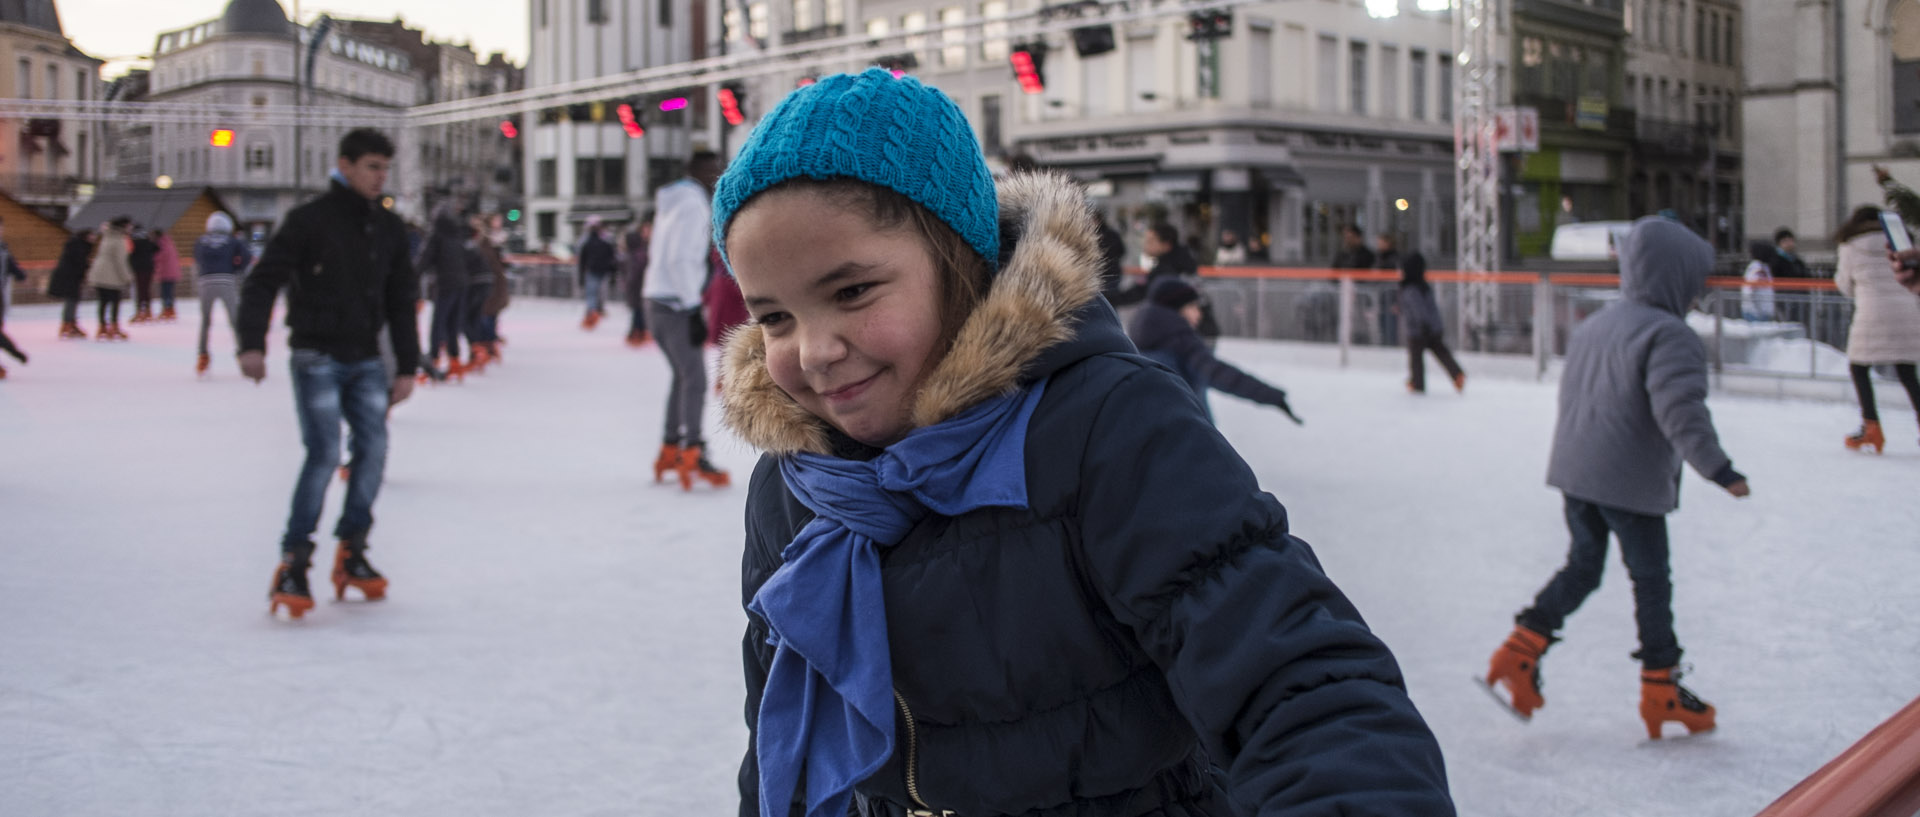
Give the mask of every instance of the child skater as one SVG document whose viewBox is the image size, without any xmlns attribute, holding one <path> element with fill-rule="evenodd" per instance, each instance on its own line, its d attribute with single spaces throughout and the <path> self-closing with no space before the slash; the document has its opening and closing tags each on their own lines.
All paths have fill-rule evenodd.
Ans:
<svg viewBox="0 0 1920 817">
<path fill-rule="evenodd" d="M 1147 301 L 1132 317 L 1128 325 L 1128 334 L 1142 355 L 1169 367 L 1189 385 L 1211 419 L 1208 389 L 1217 389 L 1251 401 L 1275 407 L 1298 424 L 1303 424 L 1288 404 L 1285 392 L 1264 382 L 1217 358 L 1197 331 L 1204 319 L 1200 292 L 1181 278 L 1167 277 L 1149 286 Z"/>
<path fill-rule="evenodd" d="M 1439 746 L 1410 700 L 1395 660 L 1288 527 L 1286 513 L 1211 424 L 1180 378 L 1135 354 L 1100 291 L 1099 232 L 1079 185 L 1061 177 L 1018 173 L 996 188 L 968 122 L 947 95 L 912 78 L 872 69 L 829 77 L 791 94 L 761 121 L 714 191 L 713 234 L 740 286 L 752 319 L 729 336 L 723 359 L 726 422 L 765 454 L 750 481 L 743 566 L 748 723 L 754 733 L 740 773 L 742 815 L 832 817 L 918 813 L 980 815 L 1452 815 Z"/>
<path fill-rule="evenodd" d="M 1617 538 L 1633 589 L 1642 667 L 1640 713 L 1650 737 L 1658 739 L 1666 721 L 1680 722 L 1692 733 L 1714 729 L 1715 710 L 1679 684 L 1681 650 L 1673 627 L 1667 515 L 1677 508 L 1682 460 L 1736 497 L 1748 496 L 1748 484 L 1722 449 L 1705 402 L 1708 385 L 1705 347 L 1683 318 L 1703 291 L 1715 257 L 1711 246 L 1676 221 L 1652 216 L 1636 222 L 1619 250 L 1621 298 L 1583 321 L 1571 335 L 1559 396 L 1558 416 L 1547 482 L 1564 493 L 1564 514 L 1572 538 L 1567 563 L 1516 618 L 1516 627 L 1491 659 L 1487 685 L 1506 684 L 1512 708 L 1525 719 L 1541 705 L 1539 661 L 1564 621 L 1600 584 L 1609 534 Z"/>
<path fill-rule="evenodd" d="M 1408 255 L 1400 264 L 1401 277 L 1395 309 L 1398 313 L 1401 332 L 1408 350 L 1409 368 L 1408 391 L 1422 395 L 1425 391 L 1425 354 L 1431 351 L 1444 368 L 1457 391 L 1464 391 L 1466 376 L 1444 342 L 1445 328 L 1437 301 L 1426 278 L 1426 262 L 1423 255 L 1417 252 Z"/>
</svg>

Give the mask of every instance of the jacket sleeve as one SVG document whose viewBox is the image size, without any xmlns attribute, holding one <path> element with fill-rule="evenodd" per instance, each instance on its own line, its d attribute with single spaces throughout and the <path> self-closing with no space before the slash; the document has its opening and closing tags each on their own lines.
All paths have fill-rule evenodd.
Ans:
<svg viewBox="0 0 1920 817">
<path fill-rule="evenodd" d="M 394 246 L 391 251 L 392 263 L 386 280 L 385 305 L 392 349 L 395 357 L 395 377 L 411 377 L 417 372 L 420 352 L 416 304 L 420 291 L 418 275 L 410 259 L 404 232 L 399 231 L 394 239 Z"/>
<path fill-rule="evenodd" d="M 1855 282 L 1852 273 L 1853 261 L 1850 257 L 1852 249 L 1843 242 L 1838 251 L 1834 280 L 1835 286 L 1842 295 L 1850 299 L 1855 298 Z"/>
<path fill-rule="evenodd" d="M 1216 764 L 1228 772 L 1232 798 L 1242 814 L 1281 817 L 1339 814 L 1432 816 L 1453 814 L 1440 747 L 1409 698 L 1396 660 L 1322 570 L 1307 544 L 1289 534 L 1285 509 L 1260 489 L 1251 471 L 1192 401 L 1168 398 L 1184 386 L 1163 370 L 1148 369 L 1129 375 L 1108 394 L 1088 433 L 1093 443 L 1080 464 L 1081 545 L 1090 581 L 1111 610 L 1164 673 L 1176 701 Z"/>
<path fill-rule="evenodd" d="M 1208 387 L 1254 402 L 1277 407 L 1285 405 L 1285 392 L 1217 358 L 1196 333 L 1188 332 L 1179 335 L 1173 342 L 1186 370 L 1199 373 Z"/>
<path fill-rule="evenodd" d="M 1650 399 L 1655 421 L 1663 434 L 1688 463 L 1705 478 L 1721 483 L 1731 472 L 1731 459 L 1721 448 L 1706 401 L 1709 388 L 1705 347 L 1697 335 L 1685 325 L 1666 325 L 1658 329 L 1647 355 L 1645 386 Z"/>
<path fill-rule="evenodd" d="M 240 351 L 264 351 L 271 321 L 274 301 L 281 290 L 310 255 L 305 219 L 290 214 L 270 239 L 259 262 L 242 282 L 239 324 Z"/>
<path fill-rule="evenodd" d="M 745 546 L 742 564 L 743 593 L 742 610 L 781 564 L 781 553 L 800 523 L 789 515 L 793 510 L 792 503 L 787 504 L 787 514 L 762 510 L 779 506 L 766 495 L 776 493 L 787 499 L 775 458 L 763 455 L 750 479 L 745 525 Z M 740 796 L 739 817 L 760 817 L 757 756 L 757 717 L 773 657 L 773 647 L 768 644 L 769 630 L 758 616 L 749 611 L 742 646 L 746 693 L 743 712 L 748 731 L 748 739 L 737 780 Z M 805 809 L 797 794 L 790 812 L 791 817 L 804 817 Z"/>
</svg>

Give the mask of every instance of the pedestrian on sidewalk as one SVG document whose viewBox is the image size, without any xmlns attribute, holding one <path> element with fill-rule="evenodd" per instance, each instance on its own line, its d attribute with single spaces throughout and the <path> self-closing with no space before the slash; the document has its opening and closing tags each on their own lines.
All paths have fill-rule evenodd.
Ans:
<svg viewBox="0 0 1920 817">
<path fill-rule="evenodd" d="M 84 293 L 85 283 L 94 250 L 99 238 L 99 231 L 91 228 L 83 228 L 76 232 L 65 242 L 48 281 L 47 296 L 63 301 L 61 326 L 58 335 L 59 339 L 85 339 L 87 335 L 77 324 L 78 305 Z"/>
<path fill-rule="evenodd" d="M 1834 236 L 1839 252 L 1834 281 L 1837 289 L 1854 303 L 1846 351 L 1862 417 L 1861 429 L 1845 438 L 1845 446 L 1853 451 L 1871 447 L 1877 454 L 1884 451 L 1885 435 L 1878 412 L 1873 377 L 1874 366 L 1891 365 L 1914 407 L 1920 408 L 1920 376 L 1916 372 L 1916 361 L 1920 361 L 1920 300 L 1900 285 L 1888 253 L 1889 246 L 1880 221 L 1880 209 L 1869 205 L 1858 208 Z"/>
<path fill-rule="evenodd" d="M 1453 815 L 1440 748 L 1409 697 L 1392 656 L 1288 527 L 1286 512 L 1206 418 L 1186 383 L 1136 354 L 1101 293 L 1099 238 L 1083 186 L 1066 176 L 1017 172 L 996 183 L 963 112 L 941 91 L 879 68 L 824 78 L 791 94 L 759 122 L 714 195 L 715 233 L 754 317 L 724 351 L 727 424 L 764 454 L 749 484 L 743 569 L 748 748 L 739 777 L 742 813 L 764 817 L 923 814 L 1186 817 L 1299 814 Z"/>
<path fill-rule="evenodd" d="M 251 250 L 245 242 L 235 237 L 232 218 L 226 212 L 215 212 L 207 217 L 204 234 L 195 242 L 196 285 L 200 307 L 196 372 L 205 375 L 210 365 L 209 333 L 216 303 L 224 309 L 227 325 L 233 333 L 236 354 L 241 347 L 238 323 L 239 280 L 253 260 Z"/>
<path fill-rule="evenodd" d="M 1430 351 L 1441 364 L 1457 391 L 1463 392 L 1466 376 L 1444 341 L 1445 327 L 1439 306 L 1426 276 L 1427 266 L 1423 254 L 1415 252 L 1407 255 L 1400 265 L 1401 280 L 1398 288 L 1395 309 L 1398 314 L 1400 333 L 1405 339 L 1409 362 L 1408 390 L 1415 394 L 1425 394 L 1425 355 Z"/>
<path fill-rule="evenodd" d="M 86 281 L 88 285 L 94 287 L 98 301 L 98 324 L 97 340 L 127 340 L 128 336 L 119 327 L 119 306 L 126 290 L 136 284 L 129 261 L 132 245 L 131 230 L 132 218 L 122 215 L 102 226 L 98 249 L 88 270 Z"/>
<path fill-rule="evenodd" d="M 1486 684 L 1507 686 L 1506 699 L 1522 718 L 1544 705 L 1539 662 L 1564 622 L 1600 584 L 1610 535 L 1616 538 L 1632 584 L 1640 649 L 1632 655 L 1642 663 L 1640 715 L 1650 737 L 1658 739 L 1665 722 L 1677 721 L 1693 733 L 1714 729 L 1716 710 L 1679 684 L 1682 650 L 1674 629 L 1666 515 L 1676 510 L 1683 462 L 1737 498 L 1750 495 L 1747 481 L 1721 447 L 1707 403 L 1707 349 L 1683 317 L 1703 293 L 1714 262 L 1713 248 L 1683 225 L 1661 216 L 1636 220 L 1619 249 L 1621 298 L 1580 322 L 1569 339 L 1547 481 L 1563 493 L 1564 514 L 1571 537 L 1567 562 L 1516 618 L 1516 627 L 1491 659 Z"/>
<path fill-rule="evenodd" d="M 702 150 L 690 156 L 688 175 L 661 188 L 655 196 L 655 219 L 642 292 L 647 301 L 647 326 L 673 371 L 667 396 L 662 445 L 653 467 L 657 483 L 669 472 L 676 473 L 683 488 L 689 491 L 697 479 L 722 488 L 730 483 L 730 476 L 707 460 L 702 418 L 707 382 L 705 357 L 702 348 L 706 335 L 702 301 L 710 273 L 709 253 L 712 228 L 709 197 L 724 167 L 717 154 Z"/>
<path fill-rule="evenodd" d="M 296 619 L 314 606 L 306 575 L 316 546 L 310 539 L 319 522 L 329 481 L 341 462 L 342 422 L 351 430 L 352 464 L 345 505 L 333 533 L 338 540 L 331 577 L 338 600 L 353 586 L 369 601 L 384 598 L 388 582 L 366 559 L 373 506 L 383 479 L 388 444 L 387 411 L 410 396 L 420 355 L 415 303 L 418 286 L 401 220 L 379 203 L 395 152 L 392 142 L 377 130 L 357 128 L 342 137 L 328 192 L 287 212 L 242 288 L 240 370 L 257 383 L 266 377 L 265 348 L 274 302 L 281 289 L 287 289 L 286 318 L 294 401 L 306 454 L 296 485 L 270 593 L 270 611 L 283 607 Z M 392 373 L 380 356 L 383 330 L 394 354 Z"/>
</svg>

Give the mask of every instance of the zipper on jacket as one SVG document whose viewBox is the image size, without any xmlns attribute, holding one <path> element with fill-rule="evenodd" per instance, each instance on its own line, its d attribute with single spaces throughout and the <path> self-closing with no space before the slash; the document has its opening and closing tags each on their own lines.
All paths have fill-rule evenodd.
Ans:
<svg viewBox="0 0 1920 817">
<path fill-rule="evenodd" d="M 910 817 L 954 817 L 954 812 L 946 810 L 936 810 L 921 798 L 917 783 L 917 730 L 913 713 L 901 693 L 895 688 L 894 697 L 903 715 L 907 730 L 907 756 L 905 764 L 905 781 L 908 794 L 919 808 L 907 810 Z"/>
</svg>

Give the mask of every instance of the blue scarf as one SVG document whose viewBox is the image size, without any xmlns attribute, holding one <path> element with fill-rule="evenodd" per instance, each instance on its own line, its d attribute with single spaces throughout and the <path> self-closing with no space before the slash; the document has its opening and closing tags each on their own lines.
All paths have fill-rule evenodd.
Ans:
<svg viewBox="0 0 1920 817">
<path fill-rule="evenodd" d="M 1046 386 L 1044 381 L 1022 392 L 985 402 L 943 423 L 916 429 L 867 463 L 805 453 L 785 457 L 779 462 L 786 485 L 816 515 L 783 551 L 783 564 L 759 590 L 747 608 L 767 622 L 775 651 L 759 711 L 756 749 L 760 779 L 760 806 L 762 817 L 786 817 L 805 769 L 805 812 L 808 817 L 844 817 L 855 785 L 877 771 L 894 751 L 894 702 L 879 549 L 897 544 L 917 522 L 931 514 L 955 516 L 984 507 L 1027 508 L 1024 449 L 1028 423 Z"/>
</svg>

